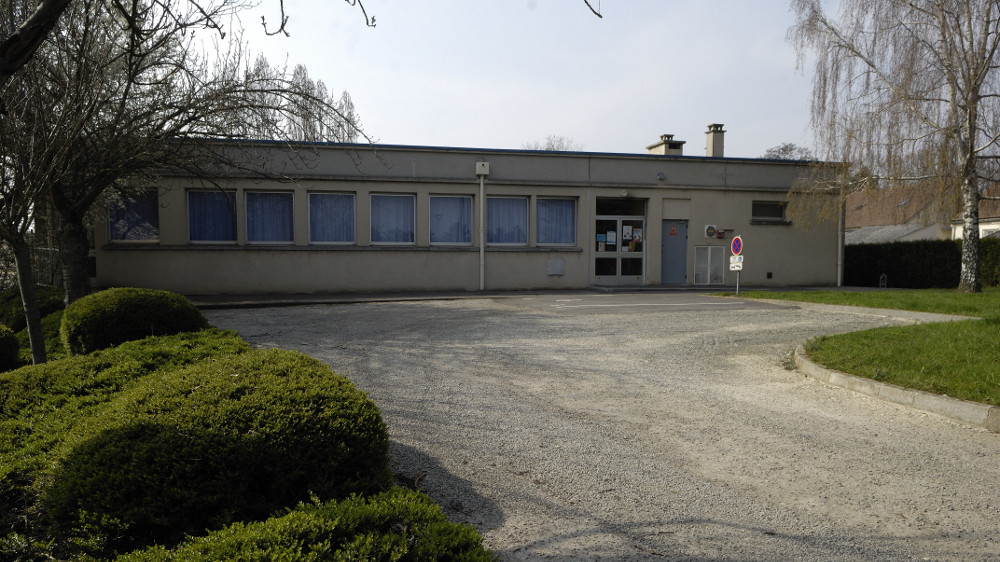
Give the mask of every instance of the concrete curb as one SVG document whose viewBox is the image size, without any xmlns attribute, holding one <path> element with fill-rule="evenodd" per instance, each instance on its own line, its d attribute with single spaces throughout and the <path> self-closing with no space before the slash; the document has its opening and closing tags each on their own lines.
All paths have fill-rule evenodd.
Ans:
<svg viewBox="0 0 1000 562">
<path fill-rule="evenodd" d="M 799 345 L 794 352 L 794 358 L 797 368 L 806 375 L 832 385 L 844 388 L 921 411 L 938 415 L 969 425 L 983 428 L 991 432 L 1000 433 L 1000 408 L 983 404 L 901 387 L 825 368 L 812 362 L 805 353 L 804 347 Z"/>
</svg>

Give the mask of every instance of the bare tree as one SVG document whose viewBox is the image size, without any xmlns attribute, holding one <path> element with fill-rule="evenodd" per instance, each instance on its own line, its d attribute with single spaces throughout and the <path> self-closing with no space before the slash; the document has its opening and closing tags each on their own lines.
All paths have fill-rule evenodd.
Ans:
<svg viewBox="0 0 1000 562">
<path fill-rule="evenodd" d="M 3 14 L 10 17 L 9 22 L 23 22 L 13 30 L 6 33 L 5 38 L 0 44 L 0 87 L 4 86 L 13 74 L 23 67 L 53 30 L 63 13 L 73 0 L 39 0 L 36 9 L 28 16 L 20 14 L 16 18 L 11 14 Z M 277 28 L 269 27 L 266 16 L 261 16 L 261 24 L 268 35 L 289 34 L 287 26 L 289 19 L 285 11 L 284 0 L 277 0 L 279 12 Z M 369 15 L 361 0 L 343 0 L 352 6 L 359 8 L 368 27 L 375 27 L 376 23 L 375 17 Z M 584 0 L 585 5 L 599 18 L 603 18 L 599 6 L 595 9 L 589 0 Z M 218 30 L 223 34 L 220 20 L 211 20 L 208 25 Z M 187 0 L 196 9 L 202 10 L 202 0 Z M 163 0 L 168 4 L 170 0 Z"/>
<path fill-rule="evenodd" d="M 802 55 L 815 55 L 812 123 L 819 147 L 826 151 L 825 159 L 847 163 L 835 189 L 878 188 L 919 183 L 937 185 L 943 197 L 960 198 L 964 225 L 960 292 L 981 291 L 979 271 L 979 202 L 986 186 L 996 181 L 1000 116 L 1000 0 L 842 0 L 838 16 L 826 14 L 819 0 L 791 0 L 798 20 L 789 33 Z"/>
<path fill-rule="evenodd" d="M 243 6 L 243 0 L 218 0 L 195 9 L 185 0 L 134 0 L 128 3 L 76 0 L 65 13 L 62 27 L 45 41 L 39 53 L 8 85 L 10 115 L 0 120 L 0 155 L 5 161 L 0 208 L 0 237 L 10 244 L 18 260 L 22 290 L 31 290 L 30 254 L 22 251 L 28 230 L 41 206 L 51 205 L 58 217 L 55 227 L 68 303 L 89 292 L 87 218 L 92 209 L 108 192 L 140 188 L 154 184 L 158 172 L 165 168 L 181 169 L 196 175 L 206 168 L 262 167 L 264 163 L 254 155 L 218 150 L 218 145 L 205 139 L 241 139 L 298 140 L 287 133 L 291 122 L 313 117 L 320 123 L 315 140 L 334 140 L 333 131 L 359 131 L 325 98 L 316 97 L 317 90 L 303 91 L 291 76 L 262 62 L 247 65 L 242 44 L 234 41 L 206 56 L 190 30 L 204 24 L 205 18 L 221 18 Z M 32 295 L 22 292 L 30 332 L 40 324 L 31 309 Z M 33 361 L 45 361 L 43 344 L 32 340 Z"/>
<path fill-rule="evenodd" d="M 786 142 L 767 149 L 761 158 L 770 159 L 809 161 L 816 159 L 811 150 L 805 147 L 802 147 L 790 142 Z"/>
<path fill-rule="evenodd" d="M 36 298 L 31 253 L 31 240 L 38 202 L 47 186 L 62 175 L 61 162 L 68 157 L 71 147 L 63 144 L 53 150 L 59 135 L 73 128 L 63 115 L 52 116 L 48 112 L 49 100 L 33 80 L 35 76 L 26 72 L 20 74 L 8 90 L 12 103 L 7 115 L 0 119 L 0 236 L 12 253 L 29 336 L 33 362 L 40 363 L 46 360 L 39 306 Z M 10 126 L 15 123 L 19 125 L 16 129 Z"/>
<path fill-rule="evenodd" d="M 548 135 L 544 141 L 533 141 L 525 143 L 522 148 L 529 150 L 562 151 L 579 151 L 583 149 L 583 145 L 574 141 L 573 138 L 556 135 Z"/>
</svg>

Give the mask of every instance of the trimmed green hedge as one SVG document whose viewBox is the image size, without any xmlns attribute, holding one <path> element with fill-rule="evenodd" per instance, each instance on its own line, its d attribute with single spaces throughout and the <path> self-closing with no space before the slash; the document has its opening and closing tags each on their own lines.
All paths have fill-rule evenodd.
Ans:
<svg viewBox="0 0 1000 562">
<path fill-rule="evenodd" d="M 150 560 L 286 559 L 385 560 L 492 560 L 474 528 L 451 523 L 425 495 L 393 487 L 388 462 L 388 434 L 377 407 L 355 385 L 320 362 L 294 351 L 253 350 L 233 333 L 209 329 L 129 342 L 103 350 L 0 373 L 0 560 L 109 558 L 140 548 L 125 559 Z"/>
<path fill-rule="evenodd" d="M 469 526 L 450 522 L 440 509 L 424 494 L 398 487 L 373 497 L 353 497 L 340 502 L 304 505 L 282 516 L 255 523 L 238 523 L 203 537 L 190 539 L 171 551 L 161 546 L 119 557 L 120 562 L 148 562 L 239 560 L 245 562 L 284 560 L 444 560 L 487 561 L 496 559 L 482 544 L 482 539 L 476 530 Z"/>
<path fill-rule="evenodd" d="M 86 296 L 69 305 L 64 312 L 61 327 L 61 337 L 68 354 L 85 354 L 129 341 L 157 335 L 166 335 L 208 328 L 207 320 L 186 297 L 165 291 L 131 288 L 113 288 Z"/>
<path fill-rule="evenodd" d="M 20 347 L 17 336 L 10 328 L 5 325 L 0 324 L 0 371 L 7 371 L 17 367 L 20 363 L 19 355 Z"/>
<path fill-rule="evenodd" d="M 147 377 L 166 376 L 172 371 L 197 362 L 224 358 L 249 351 L 250 347 L 233 332 L 214 330 L 136 341 L 85 356 L 71 357 L 0 374 L 0 536 L 17 534 L 42 538 L 48 536 L 39 499 L 51 481 L 51 471 L 71 449 L 66 442 L 80 426 L 86 427 L 92 419 L 118 399 L 121 393 Z M 0 546 L 0 559 L 14 558 Z"/>
<path fill-rule="evenodd" d="M 388 463 L 388 434 L 377 407 L 347 379 L 334 373 L 327 365 L 300 353 L 282 350 L 255 350 L 227 359 L 199 363 L 164 377 L 147 378 L 121 394 L 110 406 L 73 429 L 42 503 L 62 536 L 90 536 L 99 531 L 107 554 L 154 544 L 173 544 L 188 535 L 222 527 L 233 522 L 263 519 L 275 511 L 308 499 L 310 492 L 325 500 L 389 489 L 392 479 Z"/>
</svg>

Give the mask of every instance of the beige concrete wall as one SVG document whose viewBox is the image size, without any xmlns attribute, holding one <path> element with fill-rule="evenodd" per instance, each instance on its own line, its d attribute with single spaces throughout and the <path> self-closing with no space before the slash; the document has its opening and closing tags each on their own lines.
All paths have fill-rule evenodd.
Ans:
<svg viewBox="0 0 1000 562">
<path fill-rule="evenodd" d="M 807 171 L 803 165 L 752 160 L 638 155 L 562 154 L 390 147 L 365 148 L 328 147 L 316 155 L 307 152 L 308 165 L 282 166 L 288 180 L 245 178 L 222 184 L 237 191 L 237 241 L 230 244 L 201 244 L 188 241 L 186 190 L 197 188 L 215 189 L 214 184 L 190 178 L 168 178 L 160 189 L 160 238 L 148 243 L 109 243 L 106 224 L 97 228 L 97 287 L 130 285 L 162 288 L 190 294 L 432 290 L 475 290 L 479 289 L 480 197 L 474 163 L 488 160 L 491 169 L 485 183 L 486 195 L 524 197 L 529 200 L 529 238 L 526 247 L 490 247 L 486 252 L 486 289 L 584 288 L 593 282 L 594 212 L 598 197 L 643 199 L 646 203 L 645 285 L 660 285 L 661 225 L 664 219 L 688 220 L 687 272 L 691 283 L 696 245 L 728 246 L 735 234 L 743 235 L 745 266 L 740 278 L 743 285 L 835 285 L 837 246 L 835 221 L 823 222 L 807 230 L 795 225 L 751 225 L 752 202 L 783 200 L 791 184 Z M 246 242 L 245 193 L 252 190 L 285 191 L 294 194 L 294 241 L 287 244 L 252 244 Z M 314 192 L 338 192 L 355 194 L 356 241 L 347 245 L 310 244 L 308 225 L 308 194 Z M 370 234 L 370 195 L 378 193 L 415 195 L 415 243 L 402 246 L 373 246 Z M 473 197 L 473 242 L 465 247 L 431 246 L 429 238 L 429 204 L 431 195 L 463 195 Z M 577 201 L 577 244 L 564 247 L 538 246 L 535 209 L 539 197 L 567 197 Z M 725 239 L 705 238 L 702 231 L 707 223 L 727 230 Z M 725 285 L 735 285 L 736 274 L 728 271 L 727 257 Z M 272 154 L 275 163 L 288 155 Z"/>
<path fill-rule="evenodd" d="M 475 291 L 479 289 L 479 256 L 477 251 L 452 251 L 383 249 L 371 250 L 334 250 L 311 248 L 290 250 L 241 248 L 227 249 L 211 248 L 143 250 L 134 248 L 104 252 L 99 256 L 98 271 L 102 285 L 151 287 L 189 294 L 311 293 L 383 291 L 429 291 L 442 290 Z M 543 288 L 569 288 L 586 286 L 587 262 L 582 252 L 523 252 L 489 251 L 486 256 L 487 290 L 523 290 Z M 547 275 L 549 260 L 563 260 L 564 275 Z"/>
</svg>

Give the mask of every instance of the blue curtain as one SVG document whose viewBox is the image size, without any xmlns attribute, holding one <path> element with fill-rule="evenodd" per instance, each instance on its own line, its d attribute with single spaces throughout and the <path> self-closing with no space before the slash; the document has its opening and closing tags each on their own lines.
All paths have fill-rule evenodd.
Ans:
<svg viewBox="0 0 1000 562">
<path fill-rule="evenodd" d="M 371 195 L 371 242 L 396 243 L 414 243 L 414 219 L 414 196 Z"/>
<path fill-rule="evenodd" d="M 472 244 L 472 197 L 457 197 L 431 196 L 430 201 L 430 243 Z"/>
<path fill-rule="evenodd" d="M 153 189 L 141 192 L 126 199 L 121 207 L 116 207 L 111 210 L 110 224 L 111 230 L 111 239 L 119 241 L 154 240 L 159 239 L 158 214 L 159 208 L 157 190 Z"/>
<path fill-rule="evenodd" d="M 527 244 L 527 223 L 528 209 L 527 198 L 487 198 L 487 244 Z"/>
<path fill-rule="evenodd" d="M 235 191 L 188 191 L 189 235 L 191 241 L 236 241 Z"/>
<path fill-rule="evenodd" d="M 355 242 L 355 212 L 354 195 L 342 194 L 315 193 L 310 195 L 310 242 Z"/>
<path fill-rule="evenodd" d="M 546 199 L 538 198 L 537 203 L 537 244 L 576 244 L 575 236 L 576 218 L 575 213 L 576 201 L 569 199 Z"/>
<path fill-rule="evenodd" d="M 247 212 L 247 240 L 251 242 L 293 242 L 293 197 L 291 193 L 246 192 Z"/>
</svg>

